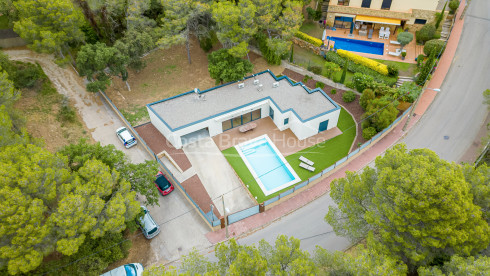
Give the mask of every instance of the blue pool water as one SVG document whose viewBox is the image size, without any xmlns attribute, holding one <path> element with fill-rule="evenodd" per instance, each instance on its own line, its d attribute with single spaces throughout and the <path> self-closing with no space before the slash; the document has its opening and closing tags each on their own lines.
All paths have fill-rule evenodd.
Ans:
<svg viewBox="0 0 490 276">
<path fill-rule="evenodd" d="M 243 154 L 262 183 L 265 188 L 270 191 L 296 179 L 295 178 L 269 143 L 266 138 L 263 138 L 241 147 L 240 148 Z"/>
<path fill-rule="evenodd" d="M 338 49 L 371 54 L 383 55 L 384 51 L 384 43 L 366 41 L 351 39 L 335 37 L 326 37 L 331 41 L 335 41 L 334 48 Z"/>
</svg>

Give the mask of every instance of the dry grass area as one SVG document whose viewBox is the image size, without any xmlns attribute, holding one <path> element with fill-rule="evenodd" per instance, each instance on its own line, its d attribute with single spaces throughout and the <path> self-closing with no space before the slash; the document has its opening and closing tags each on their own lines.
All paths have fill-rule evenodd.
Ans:
<svg viewBox="0 0 490 276">
<path fill-rule="evenodd" d="M 83 137 L 92 141 L 91 136 L 82 121 L 80 116 L 76 111 L 76 119 L 72 122 L 64 122 L 58 118 L 59 111 L 62 105 L 63 95 L 57 93 L 53 93 L 46 95 L 41 95 L 34 89 L 23 89 L 21 98 L 16 102 L 15 106 L 26 120 L 26 126 L 27 130 L 31 136 L 39 139 L 44 140 L 45 148 L 52 152 L 55 152 L 62 147 L 73 143 L 77 143 L 79 139 Z"/>
<path fill-rule="evenodd" d="M 126 84 L 119 79 L 114 78 L 111 87 L 107 89 L 106 93 L 115 104 L 123 113 L 130 122 L 134 125 L 149 121 L 145 106 L 147 104 L 199 88 L 201 91 L 215 86 L 215 80 L 210 77 L 208 69 L 207 53 L 201 49 L 197 40 L 193 39 L 191 45 L 191 65 L 188 61 L 186 49 L 184 45 L 180 45 L 174 46 L 168 49 L 159 49 L 152 52 L 144 58 L 147 64 L 145 68 L 139 72 L 130 71 L 128 82 L 132 91 L 128 91 Z M 249 57 L 254 66 L 253 73 L 257 73 L 269 69 L 276 74 L 281 74 L 284 69 L 280 66 L 271 66 L 260 56 L 250 51 Z"/>
</svg>

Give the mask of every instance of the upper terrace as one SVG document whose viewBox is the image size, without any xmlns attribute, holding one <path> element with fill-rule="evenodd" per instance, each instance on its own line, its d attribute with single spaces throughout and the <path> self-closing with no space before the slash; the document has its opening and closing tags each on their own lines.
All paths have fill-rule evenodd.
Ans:
<svg viewBox="0 0 490 276">
<path fill-rule="evenodd" d="M 264 71 L 239 82 L 244 84 L 244 88 L 238 88 L 238 83 L 230 83 L 206 90 L 202 91 L 197 90 L 198 94 L 192 91 L 170 98 L 153 103 L 148 105 L 167 125 L 171 129 L 176 130 L 210 118 L 218 116 L 243 107 L 269 99 L 279 108 L 284 112 L 291 110 L 300 120 L 305 121 L 340 108 L 339 106 L 326 95 L 322 90 L 318 89 L 311 90 L 305 87 L 300 83 L 294 83 L 285 76 L 277 77 L 270 71 Z M 272 87 L 276 81 L 280 85 L 276 88 Z M 254 80 L 258 80 L 259 84 L 254 84 Z"/>
</svg>

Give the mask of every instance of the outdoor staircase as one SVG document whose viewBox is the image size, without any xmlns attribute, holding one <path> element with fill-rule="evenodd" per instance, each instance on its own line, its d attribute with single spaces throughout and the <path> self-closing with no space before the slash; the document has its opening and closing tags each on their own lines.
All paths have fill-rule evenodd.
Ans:
<svg viewBox="0 0 490 276">
<path fill-rule="evenodd" d="M 404 82 L 412 82 L 413 80 L 413 78 L 411 77 L 399 76 L 397 82 L 396 81 L 396 86 L 397 88 L 401 86 Z"/>
<path fill-rule="evenodd" d="M 441 37 L 440 39 L 445 41 L 449 38 L 450 30 L 451 32 L 451 27 L 453 22 L 452 19 L 447 19 L 447 17 L 442 25 Z"/>
<path fill-rule="evenodd" d="M 323 0 L 321 9 L 322 15 L 321 20 L 326 20 L 326 17 L 328 12 L 329 4 L 329 0 L 328 1 L 324 1 Z"/>
</svg>

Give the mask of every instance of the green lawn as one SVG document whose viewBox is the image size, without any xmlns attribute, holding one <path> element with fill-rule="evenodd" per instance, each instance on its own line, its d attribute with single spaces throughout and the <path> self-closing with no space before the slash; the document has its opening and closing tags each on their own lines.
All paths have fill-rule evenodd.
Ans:
<svg viewBox="0 0 490 276">
<path fill-rule="evenodd" d="M 323 35 L 323 30 L 324 30 L 321 26 L 321 25 L 315 22 L 306 22 L 300 27 L 300 31 L 316 38 L 317 38 L 321 39 Z"/>
<path fill-rule="evenodd" d="M 389 65 L 393 65 L 398 68 L 399 71 L 401 75 L 410 76 L 414 75 L 416 70 L 417 66 L 416 64 L 412 64 L 410 63 L 393 61 L 377 59 L 373 59 L 383 64 Z"/>
<path fill-rule="evenodd" d="M 326 61 L 323 57 L 312 52 L 306 49 L 300 47 L 294 44 L 294 64 L 298 65 L 306 69 L 310 66 L 319 66 L 323 69 Z M 349 71 L 347 71 L 345 83 L 350 82 L 354 74 Z M 342 70 L 334 75 L 334 79 L 340 79 L 342 74 Z"/>
<path fill-rule="evenodd" d="M 299 176 L 303 181 L 327 168 L 348 154 L 348 152 L 355 138 L 356 130 L 353 117 L 342 108 L 340 114 L 337 126 L 344 133 L 332 139 L 331 139 L 318 144 L 286 157 L 286 159 Z M 249 191 L 256 197 L 259 203 L 276 196 L 280 193 L 290 188 L 290 187 L 268 196 L 265 196 L 250 172 L 234 147 L 230 147 L 222 152 L 229 163 L 233 168 L 244 184 L 248 186 Z M 299 167 L 299 156 L 301 155 L 315 162 L 315 172 L 313 173 Z"/>
<path fill-rule="evenodd" d="M 9 27 L 9 21 L 7 15 L 3 15 L 1 16 L 0 17 L 0 29 L 8 29 Z"/>
</svg>

